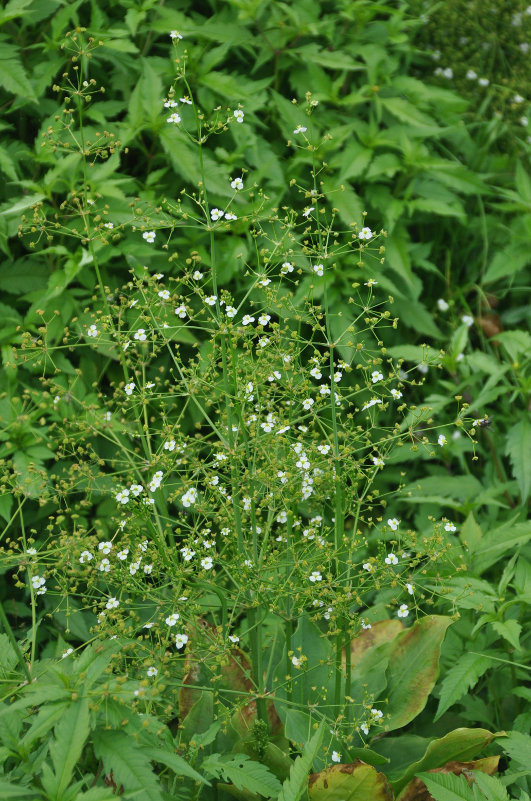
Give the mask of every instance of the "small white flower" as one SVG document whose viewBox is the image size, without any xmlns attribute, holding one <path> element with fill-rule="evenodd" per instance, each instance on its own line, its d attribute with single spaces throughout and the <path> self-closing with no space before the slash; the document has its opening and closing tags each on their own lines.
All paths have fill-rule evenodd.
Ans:
<svg viewBox="0 0 531 801">
<path fill-rule="evenodd" d="M 147 340 L 147 336 L 145 332 L 145 329 L 141 328 L 137 330 L 137 331 L 134 335 L 134 339 L 142 342 Z"/>
<path fill-rule="evenodd" d="M 231 318 L 231 319 L 235 317 L 237 313 L 237 309 L 235 307 L 228 305 L 230 306 L 226 306 L 225 311 L 227 317 Z"/>
<path fill-rule="evenodd" d="M 181 305 L 175 308 L 175 313 L 179 318 L 184 319 L 186 318 L 187 314 L 186 306 L 182 303 Z"/>
<path fill-rule="evenodd" d="M 174 612 L 169 615 L 165 620 L 165 622 L 169 627 L 173 627 L 177 622 L 180 618 L 180 617 L 179 613 Z"/>
<path fill-rule="evenodd" d="M 263 348 L 270 344 L 270 339 L 267 337 L 263 337 L 259 339 L 258 343 L 259 347 Z"/>
<path fill-rule="evenodd" d="M 362 731 L 367 737 L 369 733 L 369 726 L 365 723 L 364 723 L 360 725 L 361 732 Z"/>
<path fill-rule="evenodd" d="M 32 576 L 31 580 L 33 588 L 37 589 L 45 585 L 45 583 L 46 579 L 44 577 L 36 576 Z"/>
<path fill-rule="evenodd" d="M 384 402 L 379 398 L 373 398 L 369 401 L 368 401 L 363 405 L 362 410 L 363 411 L 375 405 L 381 404 Z"/>
<path fill-rule="evenodd" d="M 483 77 L 483 78 L 478 79 L 478 84 L 482 87 L 486 87 L 488 86 L 490 82 L 488 78 Z"/>
<path fill-rule="evenodd" d="M 303 661 L 302 657 L 298 657 L 294 655 L 291 659 L 292 664 L 297 668 L 301 666 Z"/>
<path fill-rule="evenodd" d="M 362 565 L 362 567 L 363 569 L 370 573 L 370 572 L 374 572 L 375 568 L 375 567 L 372 563 L 368 562 L 367 562 Z"/>
<path fill-rule="evenodd" d="M 142 485 L 137 484 L 134 484 L 130 485 L 130 492 L 134 495 L 132 496 L 137 497 L 143 492 L 143 488 Z"/>
<path fill-rule="evenodd" d="M 387 524 L 388 522 L 389 527 L 394 531 L 398 529 L 399 525 L 399 520 L 395 518 L 391 518 L 393 519 L 388 519 Z"/>
<path fill-rule="evenodd" d="M 108 555 L 111 551 L 113 546 L 112 542 L 108 541 L 103 541 L 98 543 L 98 548 L 104 555 Z"/>
<path fill-rule="evenodd" d="M 135 383 L 133 382 L 129 382 L 131 383 L 126 384 L 124 388 L 125 394 L 131 396 L 135 388 Z"/>
<path fill-rule="evenodd" d="M 240 642 L 240 638 L 238 636 L 234 635 L 229 635 L 228 638 L 230 642 L 235 644 L 239 642 Z"/>
<path fill-rule="evenodd" d="M 204 557 L 200 562 L 201 566 L 206 570 L 208 570 L 212 569 L 213 565 L 213 561 L 212 557 L 208 556 L 209 557 Z"/>
<path fill-rule="evenodd" d="M 477 77 L 477 73 L 472 69 L 469 69 L 466 74 L 466 78 L 469 80 L 476 80 L 478 76 Z"/>
<path fill-rule="evenodd" d="M 293 134 L 298 135 L 296 134 L 304 133 L 307 131 L 307 127 L 300 125 L 299 125 L 293 130 Z"/>
<path fill-rule="evenodd" d="M 371 714 L 374 721 L 377 721 L 383 718 L 383 713 L 381 710 L 374 708 L 371 709 Z"/>
<path fill-rule="evenodd" d="M 281 274 L 285 274 L 293 272 L 294 268 L 293 264 L 289 262 L 284 262 L 281 267 L 281 271 L 280 269 Z"/>
<path fill-rule="evenodd" d="M 225 219 L 229 221 L 233 221 L 238 219 L 237 215 L 231 212 L 226 212 L 224 215 Z"/>
<path fill-rule="evenodd" d="M 93 559 L 93 555 L 90 551 L 86 550 L 84 550 L 81 554 L 79 558 L 79 562 L 82 564 L 89 561 Z"/>
<path fill-rule="evenodd" d="M 372 459 L 374 465 L 379 468 L 383 468 L 383 467 L 385 463 L 381 457 L 377 457 L 373 456 Z"/>
<path fill-rule="evenodd" d="M 525 98 L 518 94 L 516 94 L 512 99 L 513 102 L 519 104 L 525 101 Z"/>
<path fill-rule="evenodd" d="M 313 266 L 313 271 L 320 277 L 322 277 L 324 273 L 324 267 L 322 264 L 318 264 Z"/>
<path fill-rule="evenodd" d="M 271 316 L 267 314 L 262 314 L 258 319 L 258 323 L 264 327 L 267 326 L 271 319 Z"/>
<path fill-rule="evenodd" d="M 302 214 L 302 216 L 307 218 L 314 209 L 315 211 L 314 207 L 307 207 Z"/>
<path fill-rule="evenodd" d="M 120 602 L 115 597 L 111 597 L 107 602 L 106 605 L 106 609 L 110 610 L 118 607 Z"/>
<path fill-rule="evenodd" d="M 238 123 L 243 123 L 244 116 L 244 112 L 241 110 L 236 110 L 232 113 L 234 117 Z"/>
<path fill-rule="evenodd" d="M 447 444 L 447 439 L 445 435 L 444 434 L 440 434 L 437 441 L 439 446 L 443 446 Z"/>
<path fill-rule="evenodd" d="M 322 581 L 322 576 L 320 572 L 318 571 L 313 571 L 309 577 L 309 581 L 313 583 Z"/>
<path fill-rule="evenodd" d="M 183 506 L 189 507 L 195 503 L 197 499 L 197 491 L 195 488 L 191 488 L 185 492 L 181 499 Z"/>
<path fill-rule="evenodd" d="M 409 610 L 407 604 L 401 604 L 397 612 L 397 616 L 400 618 L 406 618 L 409 614 Z"/>
<path fill-rule="evenodd" d="M 376 383 L 382 380 L 383 380 L 384 376 L 383 375 L 380 371 L 376 370 L 371 373 L 371 379 L 372 383 Z"/>
<path fill-rule="evenodd" d="M 148 677 L 153 677 L 157 676 L 158 672 L 157 668 L 153 666 L 149 666 L 146 672 L 146 673 Z"/>
<path fill-rule="evenodd" d="M 161 290 L 158 292 L 158 296 L 162 298 L 163 300 L 167 300 L 170 298 L 170 294 L 169 290 Z"/>
<path fill-rule="evenodd" d="M 373 234 L 372 230 L 368 227 L 363 227 L 358 235 L 360 240 L 369 240 L 372 238 Z"/>
<path fill-rule="evenodd" d="M 390 552 L 384 560 L 385 563 L 389 565 L 394 565 L 398 564 L 398 559 L 396 555 Z"/>
<path fill-rule="evenodd" d="M 164 108 L 174 108 L 178 107 L 178 103 L 174 100 L 168 100 L 163 103 Z"/>
<path fill-rule="evenodd" d="M 474 318 L 470 315 L 463 315 L 461 318 L 461 322 L 465 324 L 467 327 L 471 327 L 474 323 Z"/>
<path fill-rule="evenodd" d="M 254 316 L 249 315 L 245 315 L 242 319 L 242 326 L 246 326 L 254 322 L 255 320 Z"/>
<path fill-rule="evenodd" d="M 338 752 L 334 750 L 332 753 L 331 758 L 332 761 L 336 763 L 340 763 L 341 761 L 341 754 Z"/>
<path fill-rule="evenodd" d="M 317 380 L 321 379 L 322 378 L 322 374 L 319 368 L 320 367 L 315 367 L 310 370 L 310 375 Z"/>
<path fill-rule="evenodd" d="M 168 117 L 166 121 L 171 124 L 177 124 L 181 122 L 181 118 L 179 114 L 175 112 Z"/>
<path fill-rule="evenodd" d="M 371 624 L 365 621 L 365 619 L 361 619 L 360 623 L 363 630 L 368 630 L 372 628 Z"/>
<path fill-rule="evenodd" d="M 203 277 L 203 273 L 197 270 L 193 272 L 192 278 L 197 281 L 201 280 Z"/>
<path fill-rule="evenodd" d="M 444 299 L 440 298 L 437 301 L 437 305 L 439 310 L 443 312 L 447 311 L 449 308 L 449 304 Z"/>
<path fill-rule="evenodd" d="M 224 213 L 223 211 L 217 208 L 213 208 L 212 210 L 211 208 L 210 214 L 212 221 L 216 222 L 217 221 L 223 217 Z"/>
<path fill-rule="evenodd" d="M 98 566 L 98 569 L 102 572 L 109 572 L 111 568 L 110 562 L 109 559 L 105 558 L 103 559 L 102 559 Z"/>
<path fill-rule="evenodd" d="M 410 595 L 413 595 L 414 593 L 414 588 L 412 584 L 407 582 L 405 586 L 407 591 Z"/>
<path fill-rule="evenodd" d="M 398 399 L 402 397 L 402 393 L 400 390 L 394 389 L 390 389 L 391 393 L 394 399 Z"/>
<path fill-rule="evenodd" d="M 180 549 L 181 553 L 184 561 L 188 562 L 192 560 L 196 552 L 191 549 L 187 547 L 184 547 Z"/>
<path fill-rule="evenodd" d="M 179 32 L 175 30 L 171 30 L 170 32 L 170 36 L 172 40 L 177 39 L 181 40 L 183 37 Z"/>
<path fill-rule="evenodd" d="M 457 531 L 456 525 L 451 522 L 447 522 L 444 527 L 444 530 L 448 532 L 453 532 Z"/>
<path fill-rule="evenodd" d="M 176 634 L 175 643 L 176 647 L 179 651 L 181 649 L 185 646 L 188 641 L 188 636 L 185 634 Z"/>
<path fill-rule="evenodd" d="M 238 177 L 233 180 L 232 180 L 230 185 L 233 190 L 239 191 L 243 190 L 244 187 L 242 178 Z"/>
<path fill-rule="evenodd" d="M 209 296 L 205 297 L 204 302 L 211 307 L 216 305 L 217 300 L 217 296 L 215 295 L 211 295 L 213 296 Z"/>
<path fill-rule="evenodd" d="M 529 123 L 528 117 L 526 116 L 522 116 L 519 121 L 520 123 L 523 127 L 527 127 Z"/>
<path fill-rule="evenodd" d="M 69 648 L 63 652 L 61 658 L 64 659 L 70 655 L 71 654 L 72 654 L 74 649 L 70 647 L 71 648 Z"/>
<path fill-rule="evenodd" d="M 153 565 L 151 564 L 145 564 L 143 568 L 145 574 L 148 575 L 152 573 Z"/>
<path fill-rule="evenodd" d="M 421 364 L 418 364 L 416 369 L 422 374 L 427 374 L 429 369 L 427 364 L 423 363 L 419 363 Z"/>
<path fill-rule="evenodd" d="M 311 398 L 306 398 L 302 403 L 303 409 L 308 410 L 314 405 L 315 401 Z"/>
<path fill-rule="evenodd" d="M 325 445 L 321 445 L 317 446 L 317 450 L 323 455 L 327 455 L 331 448 L 332 447 L 328 444 L 323 444 Z"/>
<path fill-rule="evenodd" d="M 35 548 L 31 547 L 26 550 L 26 555 L 35 555 L 37 554 L 37 550 Z"/>
<path fill-rule="evenodd" d="M 156 234 L 155 231 L 147 231 L 142 234 L 143 239 L 147 242 L 151 244 L 154 243 Z"/>
<path fill-rule="evenodd" d="M 126 560 L 127 556 L 128 556 L 129 550 L 128 548 L 124 548 L 117 553 L 117 558 L 121 560 L 122 561 Z"/>
<path fill-rule="evenodd" d="M 111 230 L 114 228 L 114 224 L 111 222 L 106 222 L 108 223 L 104 223 L 103 226 L 104 227 L 110 230 Z"/>
<path fill-rule="evenodd" d="M 92 337 L 94 337 L 93 338 L 98 336 L 98 330 L 96 325 L 94 324 L 93 324 L 88 327 L 87 332 L 87 336 Z"/>
<path fill-rule="evenodd" d="M 365 286 L 371 287 L 378 284 L 378 282 L 377 281 L 373 279 L 369 279 L 369 281 L 364 283 Z"/>
</svg>

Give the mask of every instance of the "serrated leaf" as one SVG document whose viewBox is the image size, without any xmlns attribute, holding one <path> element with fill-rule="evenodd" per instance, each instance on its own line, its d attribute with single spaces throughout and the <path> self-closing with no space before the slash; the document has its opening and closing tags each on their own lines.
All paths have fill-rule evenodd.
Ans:
<svg viewBox="0 0 531 801">
<path fill-rule="evenodd" d="M 94 751 L 97 757 L 103 761 L 104 769 L 108 775 L 112 772 L 115 782 L 118 786 L 123 785 L 125 792 L 139 791 L 135 798 L 139 801 L 163 801 L 158 779 L 151 766 L 149 759 L 141 747 L 137 746 L 132 738 L 121 731 L 111 731 L 98 729 L 93 734 Z"/>
<path fill-rule="evenodd" d="M 531 487 L 531 424 L 526 416 L 523 416 L 521 420 L 508 431 L 505 452 L 509 456 L 512 466 L 512 471 L 520 490 L 522 504 L 526 503 Z"/>
<path fill-rule="evenodd" d="M 250 759 L 247 754 L 224 755 L 213 754 L 201 763 L 201 769 L 210 775 L 220 777 L 225 781 L 231 782 L 238 789 L 261 795 L 267 798 L 277 797 L 281 787 L 279 780 L 274 776 L 266 766 Z"/>
<path fill-rule="evenodd" d="M 435 716 L 434 721 L 438 720 L 442 716 L 446 710 L 467 693 L 470 688 L 474 687 L 479 679 L 493 664 L 491 660 L 484 656 L 479 654 L 465 653 L 459 657 L 458 662 L 449 670 L 441 684 L 441 690 L 438 708 Z"/>
<path fill-rule="evenodd" d="M 503 739 L 500 743 L 506 753 L 516 762 L 520 764 L 524 767 L 529 767 L 531 764 L 531 736 L 517 731 L 509 731 L 507 738 Z M 531 692 L 527 690 L 528 698 L 531 702 Z M 527 688 L 519 688 L 523 690 Z"/>
<path fill-rule="evenodd" d="M 90 731 L 89 720 L 89 707 L 88 696 L 85 696 L 70 704 L 64 713 L 60 721 L 56 726 L 54 732 L 55 736 L 50 748 L 50 753 L 55 773 L 55 784 L 54 791 L 59 798 L 69 785 L 83 748 Z"/>
<path fill-rule="evenodd" d="M 14 58 L 4 59 L 0 57 L 0 85 L 9 92 L 15 95 L 20 95 L 30 100 L 36 101 L 36 97 L 21 62 L 18 58 Z"/>
<path fill-rule="evenodd" d="M 42 798 L 42 793 L 27 787 L 21 786 L 20 782 L 12 783 L 4 779 L 0 778 L 0 797 L 7 800 L 13 798 L 23 798 L 23 799 Z"/>
<path fill-rule="evenodd" d="M 475 801 L 474 793 L 470 788 L 464 776 L 455 776 L 454 774 L 434 773 L 419 773 L 418 777 L 424 782 L 434 801 Z"/>
<path fill-rule="evenodd" d="M 520 650 L 520 636 L 522 629 L 522 627 L 516 620 L 510 619 L 505 621 L 492 621 L 491 624 L 495 631 L 508 642 L 509 642 L 511 646 L 517 650 Z"/>
<path fill-rule="evenodd" d="M 509 801 L 509 797 L 503 784 L 496 777 L 490 776 L 484 773 L 474 771 L 474 783 L 489 801 Z"/>
<path fill-rule="evenodd" d="M 174 753 L 161 748 L 144 745 L 142 747 L 143 752 L 150 760 L 164 764 L 172 770 L 176 776 L 184 776 L 208 785 L 209 783 L 202 775 L 195 770 L 181 757 Z"/>
<path fill-rule="evenodd" d="M 307 787 L 309 774 L 311 770 L 313 762 L 319 751 L 324 734 L 324 721 L 322 721 L 312 738 L 305 745 L 301 755 L 297 757 L 291 769 L 289 778 L 284 781 L 281 791 L 278 797 L 278 801 L 299 801 Z"/>
</svg>

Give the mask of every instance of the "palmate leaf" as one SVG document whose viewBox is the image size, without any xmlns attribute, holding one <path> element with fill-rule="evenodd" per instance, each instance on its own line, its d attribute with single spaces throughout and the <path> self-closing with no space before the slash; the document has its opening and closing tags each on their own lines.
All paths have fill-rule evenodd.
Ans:
<svg viewBox="0 0 531 801">
<path fill-rule="evenodd" d="M 438 709 L 434 719 L 436 721 L 443 715 L 446 710 L 467 693 L 470 688 L 474 687 L 479 679 L 493 664 L 492 660 L 482 654 L 466 653 L 460 656 L 458 662 L 449 670 L 441 684 L 441 691 Z"/>
</svg>

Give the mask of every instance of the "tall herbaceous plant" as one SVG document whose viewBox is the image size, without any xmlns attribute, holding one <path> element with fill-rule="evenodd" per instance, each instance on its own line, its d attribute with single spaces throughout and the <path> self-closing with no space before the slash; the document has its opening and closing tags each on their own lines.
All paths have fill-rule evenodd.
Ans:
<svg viewBox="0 0 531 801">
<path fill-rule="evenodd" d="M 178 32 L 172 32 L 177 77 L 160 105 L 161 122 L 198 151 L 198 185 L 179 187 L 156 207 L 139 197 L 131 200 L 128 213 L 113 219 L 104 197 L 91 189 L 92 166 L 124 148 L 114 134 L 85 128 L 82 113 L 102 89 L 89 75 L 87 56 L 98 44 L 80 31 L 67 38 L 74 68 L 55 89 L 64 96 L 64 107 L 43 137 L 43 147 L 79 154 L 79 185 L 55 210 L 41 200 L 19 229 L 30 247 L 82 247 L 85 269 L 96 272 L 97 289 L 90 305 L 79 309 L 59 341 L 52 312 L 43 314 L 38 336 L 26 335 L 15 357 L 42 378 L 42 388 L 28 393 L 50 413 L 57 460 L 50 476 L 33 474 L 33 492 L 50 510 L 45 544 L 35 549 L 37 534 L 24 528 L 22 494 L 18 500 L 24 551 L 18 559 L 20 584 L 29 585 L 33 613 L 64 614 L 65 659 L 75 659 L 80 640 L 118 638 L 113 670 L 136 681 L 127 685 L 134 707 L 190 722 L 187 737 L 206 720 L 223 732 L 284 732 L 293 741 L 304 741 L 308 726 L 326 719 L 326 748 L 333 761 L 385 728 L 388 715 L 377 686 L 361 680 L 352 641 L 378 620 L 386 620 L 394 635 L 417 616 L 419 599 L 431 603 L 422 577 L 451 547 L 452 521 L 432 521 L 429 531 L 412 531 L 389 511 L 404 475 L 392 460 L 399 447 L 437 449 L 437 434 L 428 413 L 408 405 L 408 387 L 418 382 L 388 356 L 382 340 L 399 324 L 392 314 L 392 299 L 381 294 L 371 268 L 385 262 L 385 233 L 365 218 L 340 227 L 331 197 L 322 193 L 321 136 L 312 125 L 321 108 L 309 92 L 299 107 L 301 121 L 286 146 L 312 158 L 307 187 L 292 182 L 292 205 L 269 211 L 266 194 L 248 178 L 244 158 L 226 178 L 226 195 L 210 192 L 203 154 L 217 134 L 241 136 L 246 128 L 245 107 L 199 108 L 186 73 L 186 52 Z M 102 249 L 126 242 L 138 248 L 138 258 L 130 258 L 130 280 L 121 287 L 99 265 Z M 329 314 L 329 288 L 338 270 L 353 276 L 348 316 Z M 236 291 L 228 292 L 224 277 L 238 260 Z M 163 273 L 150 267 L 155 255 L 168 261 Z M 35 636 L 28 644 L 28 663 L 36 658 Z M 60 368 L 65 353 L 77 367 Z"/>
</svg>

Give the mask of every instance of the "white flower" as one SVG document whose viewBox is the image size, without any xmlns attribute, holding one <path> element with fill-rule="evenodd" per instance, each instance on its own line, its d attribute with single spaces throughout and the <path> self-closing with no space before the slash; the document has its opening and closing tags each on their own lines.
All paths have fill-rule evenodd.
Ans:
<svg viewBox="0 0 531 801">
<path fill-rule="evenodd" d="M 217 208 L 213 208 L 210 212 L 211 219 L 215 222 L 223 217 L 224 213 L 223 211 Z"/>
<path fill-rule="evenodd" d="M 147 242 L 151 244 L 154 243 L 156 234 L 155 231 L 147 231 L 142 234 L 143 239 Z"/>
<path fill-rule="evenodd" d="M 135 388 L 135 383 L 133 382 L 129 382 L 131 383 L 126 384 L 124 388 L 125 394 L 131 396 Z"/>
<path fill-rule="evenodd" d="M 413 595 L 414 593 L 414 589 L 412 584 L 408 583 L 407 582 L 405 586 L 407 591 L 410 595 Z"/>
<path fill-rule="evenodd" d="M 176 443 L 174 439 L 173 439 L 166 441 L 163 446 L 164 449 L 169 451 L 171 452 L 175 449 Z"/>
<path fill-rule="evenodd" d="M 204 301 L 207 305 L 212 306 L 210 307 L 215 306 L 217 300 L 217 296 L 215 295 L 211 295 L 213 296 L 209 296 L 205 297 Z"/>
<path fill-rule="evenodd" d="M 106 605 L 106 609 L 110 610 L 113 609 L 117 608 L 119 606 L 119 602 L 115 597 L 111 597 L 107 602 Z"/>
<path fill-rule="evenodd" d="M 482 87 L 486 87 L 488 86 L 490 82 L 489 79 L 483 77 L 478 80 L 478 84 Z"/>
<path fill-rule="evenodd" d="M 397 616 L 400 618 L 406 618 L 409 614 L 409 610 L 407 604 L 401 604 L 397 612 Z"/>
<path fill-rule="evenodd" d="M 302 657 L 298 657 L 294 655 L 291 659 L 292 664 L 296 667 L 299 668 L 301 665 L 303 660 Z"/>
<path fill-rule="evenodd" d="M 70 647 L 71 648 L 69 648 L 63 652 L 61 658 L 64 659 L 70 655 L 71 654 L 72 654 L 74 649 Z"/>
<path fill-rule="evenodd" d="M 103 226 L 104 227 L 111 230 L 114 228 L 114 224 L 111 222 L 106 222 L 108 223 L 104 223 Z"/>
<path fill-rule="evenodd" d="M 361 619 L 360 623 L 363 630 L 368 630 L 372 628 L 371 624 L 365 621 L 365 619 Z"/>
<path fill-rule="evenodd" d="M 146 672 L 146 673 L 148 677 L 153 677 L 157 676 L 158 672 L 157 668 L 153 666 L 149 666 Z"/>
<path fill-rule="evenodd" d="M 390 389 L 391 393 L 394 399 L 398 399 L 402 397 L 402 393 L 400 390 L 394 389 Z"/>
<path fill-rule="evenodd" d="M 170 294 L 169 290 L 161 290 L 158 292 L 158 296 L 162 298 L 163 300 L 167 300 L 170 298 Z"/>
<path fill-rule="evenodd" d="M 451 522 L 447 522 L 444 527 L 444 530 L 448 532 L 455 532 L 457 529 L 455 525 Z"/>
<path fill-rule="evenodd" d="M 228 305 L 230 306 L 226 306 L 225 311 L 227 317 L 231 318 L 231 319 L 235 317 L 237 313 L 237 309 L 235 307 Z"/>
<path fill-rule="evenodd" d="M 380 381 L 384 378 L 383 374 L 377 370 L 376 370 L 372 372 L 371 377 L 372 383 L 376 383 Z"/>
<path fill-rule="evenodd" d="M 231 221 L 236 220 L 239 218 L 234 213 L 230 212 L 226 212 L 224 215 L 225 219 Z"/>
<path fill-rule="evenodd" d="M 129 550 L 128 548 L 124 548 L 124 549 L 118 552 L 116 557 L 122 561 L 126 560 L 127 556 L 128 556 Z"/>
<path fill-rule="evenodd" d="M 437 305 L 439 310 L 444 312 L 448 310 L 449 309 L 449 305 L 444 299 L 440 298 L 437 301 Z"/>
<path fill-rule="evenodd" d="M 369 733 L 369 728 L 367 724 L 365 723 L 364 723 L 360 725 L 360 727 L 361 731 L 367 736 Z"/>
<path fill-rule="evenodd" d="M 33 588 L 36 589 L 40 588 L 40 587 L 44 586 L 46 580 L 44 577 L 36 576 L 32 576 L 31 580 Z"/>
<path fill-rule="evenodd" d="M 427 364 L 423 363 L 419 363 L 421 364 L 418 364 L 416 369 L 422 374 L 427 374 L 429 369 Z"/>
<path fill-rule="evenodd" d="M 240 639 L 238 636 L 234 635 L 229 635 L 228 638 L 231 643 L 237 643 L 241 640 Z"/>
<path fill-rule="evenodd" d="M 380 399 L 378 398 L 373 398 L 369 401 L 368 401 L 363 405 L 362 410 L 363 411 L 375 405 L 381 404 L 384 402 Z"/>
<path fill-rule="evenodd" d="M 108 541 L 103 541 L 98 543 L 98 548 L 104 555 L 108 555 L 111 551 L 113 546 L 112 542 Z"/>
<path fill-rule="evenodd" d="M 242 326 L 246 326 L 254 322 L 255 320 L 254 316 L 248 315 L 244 315 L 243 319 L 242 320 Z"/>
<path fill-rule="evenodd" d="M 447 439 L 445 435 L 444 434 L 440 434 L 437 441 L 439 446 L 443 446 L 447 444 Z"/>
<path fill-rule="evenodd" d="M 383 467 L 385 463 L 381 457 L 377 457 L 373 456 L 372 459 L 373 462 L 376 467 L 381 468 Z"/>
<path fill-rule="evenodd" d="M 281 271 L 280 269 L 281 274 L 285 274 L 293 272 L 294 268 L 293 264 L 289 262 L 284 262 L 281 267 Z"/>
<path fill-rule="evenodd" d="M 373 285 L 377 285 L 378 283 L 377 281 L 373 279 L 369 279 L 369 281 L 364 283 L 365 286 L 372 287 Z"/>
<path fill-rule="evenodd" d="M 302 214 L 303 217 L 309 217 L 310 213 L 314 210 L 314 207 L 309 207 L 305 209 L 305 210 Z"/>
<path fill-rule="evenodd" d="M 340 763 L 341 761 L 341 754 L 338 752 L 334 750 L 332 753 L 331 758 L 332 761 L 336 763 Z"/>
<path fill-rule="evenodd" d="M 318 380 L 322 378 L 322 374 L 319 368 L 320 367 L 313 367 L 310 371 L 310 375 L 314 378 Z"/>
<path fill-rule="evenodd" d="M 173 112 L 167 119 L 167 123 L 173 124 L 177 124 L 181 122 L 181 118 L 179 114 L 177 112 Z"/>
<path fill-rule="evenodd" d="M 140 566 L 140 560 L 136 562 L 133 562 L 129 567 L 129 571 L 131 575 L 135 575 L 138 570 Z"/>
<path fill-rule="evenodd" d="M 516 94 L 512 99 L 514 103 L 520 104 L 520 103 L 524 102 L 525 98 L 518 94 Z"/>
<path fill-rule="evenodd" d="M 262 314 L 258 319 L 258 323 L 264 327 L 268 325 L 269 321 L 271 320 L 271 316 L 267 314 Z"/>
<path fill-rule="evenodd" d="M 208 570 L 212 569 L 213 565 L 213 561 L 212 557 L 208 556 L 209 557 L 204 557 L 200 562 L 201 566 L 206 570 Z"/>
<path fill-rule="evenodd" d="M 474 323 L 474 318 L 470 315 L 463 315 L 461 318 L 462 323 L 464 323 L 467 327 L 471 327 Z"/>
<path fill-rule="evenodd" d="M 137 331 L 134 335 L 134 339 L 142 342 L 147 340 L 147 336 L 145 332 L 145 329 L 141 328 L 137 330 Z"/>
<path fill-rule="evenodd" d="M 97 337 L 98 333 L 97 325 L 93 324 L 88 327 L 87 332 L 87 336 L 92 337 Z"/>
<path fill-rule="evenodd" d="M 527 54 L 529 51 L 530 46 L 528 42 L 523 42 L 518 45 L 519 49 L 525 54 Z"/>
<path fill-rule="evenodd" d="M 393 518 L 392 519 L 388 519 L 387 524 L 388 522 L 389 527 L 394 531 L 398 529 L 400 520 Z"/>
<path fill-rule="evenodd" d="M 394 565 L 398 564 L 398 559 L 396 555 L 390 552 L 384 560 L 385 563 L 389 565 Z"/>
<path fill-rule="evenodd" d="M 79 562 L 82 564 L 89 561 L 93 559 L 93 555 L 90 551 L 86 550 L 84 550 L 81 554 L 79 558 Z"/>
<path fill-rule="evenodd" d="M 313 271 L 320 277 L 322 277 L 324 273 L 324 267 L 322 264 L 318 264 L 313 266 Z"/>
<path fill-rule="evenodd" d="M 164 108 L 175 108 L 179 105 L 178 104 L 175 100 L 171 99 L 173 100 L 168 100 L 163 103 Z"/>
<path fill-rule="evenodd" d="M 318 571 L 313 571 L 309 577 L 310 582 L 314 583 L 322 581 L 322 576 L 320 572 Z"/>
<path fill-rule="evenodd" d="M 375 566 L 369 562 L 367 562 L 362 565 L 363 569 L 370 573 L 370 572 L 374 572 L 375 568 Z"/>
<path fill-rule="evenodd" d="M 325 445 L 321 445 L 317 446 L 317 449 L 321 454 L 326 455 L 330 451 L 331 447 L 329 444 L 323 444 Z"/>
<path fill-rule="evenodd" d="M 311 398 L 306 398 L 302 403 L 303 409 L 308 410 L 314 405 L 315 401 Z"/>
<path fill-rule="evenodd" d="M 520 123 L 523 127 L 527 127 L 529 123 L 528 118 L 529 117 L 523 116 L 522 116 L 519 121 Z"/>
<path fill-rule="evenodd" d="M 466 78 L 469 80 L 476 80 L 478 76 L 477 77 L 477 73 L 472 69 L 469 69 L 466 74 Z"/>
<path fill-rule="evenodd" d="M 180 549 L 181 553 L 184 561 L 188 562 L 192 560 L 196 552 L 191 549 L 187 547 L 184 547 Z"/>
<path fill-rule="evenodd" d="M 373 234 L 372 230 L 368 227 L 363 227 L 358 235 L 360 240 L 369 240 L 372 238 Z"/>
<path fill-rule="evenodd" d="M 181 633 L 176 635 L 175 642 L 176 648 L 180 650 L 181 649 L 185 646 L 188 641 L 188 636 L 185 634 Z"/>
<path fill-rule="evenodd" d="M 192 276 L 192 278 L 195 280 L 201 280 L 203 277 L 203 273 L 199 272 L 201 271 L 195 270 Z"/>
<path fill-rule="evenodd" d="M 232 113 L 238 123 L 243 123 L 244 116 L 244 112 L 241 110 L 236 110 Z"/>
<path fill-rule="evenodd" d="M 305 133 L 307 131 L 307 127 L 300 125 L 299 125 L 293 130 L 293 134 L 297 135 L 297 134 L 301 133 Z"/>
<path fill-rule="evenodd" d="M 238 177 L 233 180 L 232 180 L 230 185 L 234 190 L 239 191 L 243 190 L 244 187 L 242 178 Z"/>
<path fill-rule="evenodd" d="M 175 30 L 171 30 L 170 32 L 170 36 L 172 40 L 177 39 L 181 40 L 183 38 L 182 36 L 179 32 Z"/>
<path fill-rule="evenodd" d="M 98 566 L 98 569 L 102 572 L 109 572 L 111 569 L 111 567 L 109 559 L 105 558 L 103 559 L 102 559 Z"/>
<path fill-rule="evenodd" d="M 183 506 L 189 507 L 195 503 L 197 499 L 197 490 L 194 488 L 189 488 L 183 495 L 181 499 Z"/>
<path fill-rule="evenodd" d="M 374 721 L 377 721 L 383 718 L 383 713 L 381 710 L 374 708 L 371 709 L 371 714 L 373 718 Z"/>
<path fill-rule="evenodd" d="M 175 313 L 179 318 L 184 319 L 186 318 L 187 314 L 186 306 L 182 303 L 181 305 L 175 308 Z"/>
</svg>

